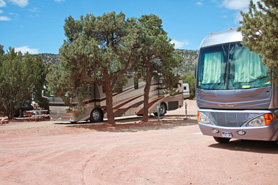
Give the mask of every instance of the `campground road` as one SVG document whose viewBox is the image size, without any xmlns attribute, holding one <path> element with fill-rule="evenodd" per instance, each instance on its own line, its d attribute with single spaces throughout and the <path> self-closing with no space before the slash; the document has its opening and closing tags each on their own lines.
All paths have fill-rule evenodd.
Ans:
<svg viewBox="0 0 278 185">
<path fill-rule="evenodd" d="M 227 144 L 218 144 L 210 137 L 202 135 L 196 123 L 196 106 L 195 101 L 188 101 L 188 110 L 189 120 L 181 119 L 184 114 L 184 108 L 175 111 L 171 111 L 161 124 L 150 124 L 142 125 L 135 119 L 130 119 L 117 121 L 120 126 L 116 127 L 110 127 L 105 124 L 68 124 L 50 121 L 36 122 L 13 122 L 0 126 L 0 184 L 7 185 L 66 185 L 70 184 L 75 185 L 106 185 L 117 184 L 121 185 L 128 184 L 142 185 L 149 184 L 165 185 L 174 184 L 197 184 L 239 184 L 266 185 L 278 183 L 278 149 L 275 142 L 242 141 L 234 140 Z"/>
</svg>

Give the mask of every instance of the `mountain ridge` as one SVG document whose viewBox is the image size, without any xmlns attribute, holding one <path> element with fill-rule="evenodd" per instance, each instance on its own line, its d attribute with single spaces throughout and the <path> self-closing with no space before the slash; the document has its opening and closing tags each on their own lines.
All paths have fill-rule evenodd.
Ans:
<svg viewBox="0 0 278 185">
<path fill-rule="evenodd" d="M 198 59 L 199 51 L 197 50 L 193 50 L 177 49 L 176 52 L 180 52 L 182 56 L 183 60 L 182 64 L 181 65 L 178 69 L 175 70 L 175 72 L 182 73 L 190 73 L 193 77 L 195 73 L 195 67 L 197 63 Z M 58 54 L 45 53 L 41 53 L 37 55 L 39 55 L 41 56 L 44 64 L 55 64 L 60 63 L 60 55 Z"/>
</svg>

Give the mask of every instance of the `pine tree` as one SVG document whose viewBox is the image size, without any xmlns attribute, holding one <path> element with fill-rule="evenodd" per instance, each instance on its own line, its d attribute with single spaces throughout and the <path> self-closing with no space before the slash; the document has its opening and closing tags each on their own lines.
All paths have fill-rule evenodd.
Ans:
<svg viewBox="0 0 278 185">
<path fill-rule="evenodd" d="M 22 91 L 23 91 L 22 87 L 23 83 L 22 76 L 22 54 L 20 53 L 16 53 L 13 48 L 12 50 L 11 47 L 6 55 L 4 56 L 4 60 L 2 60 L 0 76 L 0 109 L 4 114 L 6 117 L 7 115 L 10 120 L 14 117 L 15 112 L 18 107 L 18 105 L 21 100 L 23 96 Z"/>
<path fill-rule="evenodd" d="M 241 31 L 244 37 L 243 38 L 242 44 L 249 48 L 250 50 L 260 54 L 263 59 L 262 62 L 269 68 L 272 75 L 272 81 L 278 84 L 278 0 L 260 0 L 262 1 L 257 3 L 257 7 L 252 1 L 250 1 L 249 10 L 247 13 L 241 12 L 242 18 L 243 16 L 243 21 L 239 22 L 243 25 L 237 29 Z"/>
<path fill-rule="evenodd" d="M 139 18 L 138 23 L 139 30 L 138 42 L 140 50 L 139 50 L 138 54 L 140 57 L 139 63 L 137 64 L 138 68 L 138 73 L 145 79 L 146 83 L 144 90 L 144 112 L 142 120 L 144 122 L 148 121 L 148 113 L 149 95 L 151 83 L 152 78 L 156 77 L 160 74 L 162 74 L 164 78 L 164 85 L 169 89 L 175 85 L 178 81 L 179 77 L 177 77 L 173 74 L 172 70 L 176 67 L 182 62 L 182 58 L 180 54 L 174 52 L 174 44 L 171 44 L 171 39 L 168 38 L 167 34 L 162 27 L 162 20 L 157 16 L 153 14 L 149 15 L 143 15 Z"/>
<path fill-rule="evenodd" d="M 0 56 L 0 112 L 3 112 L 9 119 L 13 118 L 17 109 L 19 108 L 20 104 L 31 104 L 32 96 L 35 96 L 34 100 L 40 104 L 41 92 L 43 86 L 45 82 L 45 68 L 41 61 L 41 57 L 37 57 L 36 61 L 30 54 L 26 53 L 24 57 L 23 57 L 21 52 L 17 52 L 16 53 L 14 49 L 10 48 L 6 54 Z M 41 101 L 46 101 L 45 99 Z"/>
<path fill-rule="evenodd" d="M 83 101 L 86 97 L 88 93 L 88 88 L 90 84 L 97 83 L 101 85 L 105 88 L 106 98 L 106 104 L 108 123 L 114 126 L 115 122 L 113 112 L 113 106 L 112 95 L 124 86 L 127 81 L 127 77 L 126 72 L 130 70 L 134 67 L 135 43 L 136 32 L 135 29 L 135 18 L 126 19 L 125 14 L 121 13 L 117 14 L 114 11 L 97 17 L 91 14 L 87 14 L 85 17 L 81 16 L 79 20 L 75 20 L 70 16 L 66 19 L 64 27 L 65 33 L 67 40 L 65 40 L 63 45 L 60 49 L 61 62 L 61 66 L 56 66 L 52 73 L 47 77 L 50 85 L 57 96 L 63 97 L 65 92 L 69 94 L 68 98 L 64 98 L 64 102 L 70 105 L 69 99 L 76 91 L 79 101 L 78 108 L 81 113 L 83 106 Z"/>
<path fill-rule="evenodd" d="M 44 91 L 44 87 L 46 84 L 46 75 L 48 71 L 49 66 L 44 64 L 41 55 L 35 55 L 34 59 L 33 57 L 34 62 L 33 69 L 33 74 L 34 80 L 32 92 L 34 101 L 38 103 L 39 107 L 40 107 L 47 110 L 49 109 L 49 106 L 48 99 L 43 97 L 42 94 L 43 89 Z"/>
</svg>

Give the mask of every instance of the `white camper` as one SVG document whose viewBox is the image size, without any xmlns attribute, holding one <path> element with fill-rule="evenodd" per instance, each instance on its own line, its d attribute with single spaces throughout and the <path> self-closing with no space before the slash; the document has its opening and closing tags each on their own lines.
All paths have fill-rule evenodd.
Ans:
<svg viewBox="0 0 278 185">
<path fill-rule="evenodd" d="M 190 93 L 189 84 L 187 83 L 183 83 L 183 93 L 184 99 L 188 99 L 190 97 Z"/>
<path fill-rule="evenodd" d="M 49 97 L 50 110 L 50 114 L 51 120 L 69 121 L 72 122 L 83 121 L 98 122 L 102 120 L 107 117 L 106 106 L 106 96 L 101 85 L 96 84 L 92 84 L 91 89 L 90 98 L 85 101 L 85 108 L 84 114 L 82 114 L 77 117 L 76 114 L 78 110 L 70 111 L 69 107 L 65 105 L 61 98 L 55 97 Z M 125 86 L 121 92 L 113 94 L 113 104 L 114 116 L 117 117 L 135 115 L 143 115 L 143 107 L 144 91 L 145 83 L 142 79 L 130 78 Z M 149 97 L 149 114 L 153 113 L 157 116 L 157 103 L 160 103 L 160 110 L 159 114 L 162 116 L 169 110 L 174 110 L 183 106 L 183 84 L 181 76 L 179 82 L 175 89 L 176 93 L 173 97 L 166 93 L 161 79 L 157 80 L 153 79 L 151 85 Z M 78 103 L 73 100 L 73 104 Z"/>
</svg>

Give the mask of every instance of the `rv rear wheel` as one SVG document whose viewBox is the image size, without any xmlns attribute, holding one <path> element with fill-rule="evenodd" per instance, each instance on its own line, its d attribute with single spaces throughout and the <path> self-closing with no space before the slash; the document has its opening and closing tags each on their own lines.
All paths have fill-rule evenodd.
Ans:
<svg viewBox="0 0 278 185">
<path fill-rule="evenodd" d="M 160 109 L 159 112 L 160 116 L 164 116 L 166 114 L 167 110 L 166 104 L 165 103 L 161 103 L 160 105 Z M 158 116 L 158 113 L 154 113 L 155 116 Z"/>
<path fill-rule="evenodd" d="M 103 121 L 103 113 L 101 109 L 97 108 L 95 109 L 93 109 L 90 115 L 90 122 L 93 123 Z"/>
<path fill-rule="evenodd" d="M 217 141 L 219 143 L 228 143 L 230 140 L 230 138 L 224 138 L 218 137 L 214 137 L 215 141 Z"/>
</svg>

